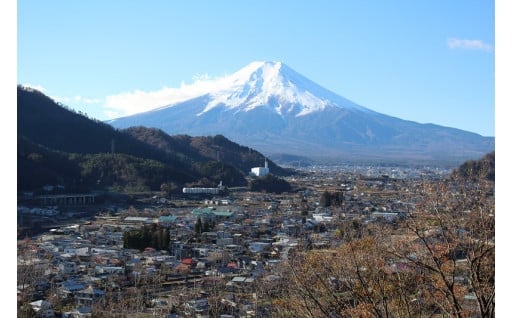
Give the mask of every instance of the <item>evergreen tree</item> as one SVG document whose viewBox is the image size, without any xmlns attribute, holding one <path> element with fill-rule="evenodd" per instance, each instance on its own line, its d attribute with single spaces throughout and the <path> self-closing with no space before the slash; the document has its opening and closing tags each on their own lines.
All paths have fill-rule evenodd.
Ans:
<svg viewBox="0 0 512 318">
<path fill-rule="evenodd" d="M 203 225 L 202 227 L 202 222 L 201 217 L 198 217 L 196 221 L 195 226 L 194 225 L 195 232 L 197 235 L 201 234 L 202 229 Z"/>
</svg>

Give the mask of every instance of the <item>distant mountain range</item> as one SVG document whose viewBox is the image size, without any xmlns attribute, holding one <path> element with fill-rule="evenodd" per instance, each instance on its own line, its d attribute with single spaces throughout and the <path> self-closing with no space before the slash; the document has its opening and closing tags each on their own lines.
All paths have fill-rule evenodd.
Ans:
<svg viewBox="0 0 512 318">
<path fill-rule="evenodd" d="M 198 137 L 194 137 L 183 134 L 171 136 L 156 128 L 134 127 L 127 129 L 116 129 L 109 125 L 71 110 L 53 100 L 39 91 L 18 86 L 17 91 L 17 147 L 18 191 L 40 189 L 45 185 L 63 185 L 67 192 L 111 189 L 139 191 L 146 190 L 160 190 L 162 184 L 168 184 L 167 189 L 172 188 L 179 192 L 182 186 L 216 186 L 221 180 L 225 186 L 247 186 L 246 176 L 252 167 L 263 166 L 266 157 L 255 150 L 233 142 L 221 135 Z M 272 173 L 278 176 L 289 175 L 292 170 L 285 169 L 268 160 L 268 164 Z"/>
<path fill-rule="evenodd" d="M 253 62 L 233 74 L 211 82 L 209 91 L 197 86 L 197 94 L 185 98 L 170 99 L 167 105 L 154 110 L 111 120 L 106 122 L 116 128 L 126 128 L 134 126 L 142 126 L 158 128 L 170 135 L 181 134 L 196 136 L 223 135 L 237 143 L 249 146 L 272 158 L 295 158 L 291 161 L 324 160 L 364 162 L 426 163 L 430 162 L 457 165 L 466 160 L 479 158 L 495 149 L 495 137 L 484 137 L 472 132 L 431 124 L 422 124 L 382 114 L 356 104 L 320 86 L 296 72 L 282 62 Z"/>
</svg>

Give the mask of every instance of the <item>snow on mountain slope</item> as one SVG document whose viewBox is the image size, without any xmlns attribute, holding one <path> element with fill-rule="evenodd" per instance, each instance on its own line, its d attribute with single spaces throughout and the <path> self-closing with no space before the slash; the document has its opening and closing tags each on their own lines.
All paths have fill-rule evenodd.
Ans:
<svg viewBox="0 0 512 318">
<path fill-rule="evenodd" d="M 273 111 L 282 116 L 303 116 L 329 107 L 352 108 L 368 111 L 369 110 L 337 95 L 323 88 L 299 74 L 281 62 L 256 61 L 251 63 L 231 75 L 216 79 L 199 81 L 186 88 L 197 93 L 188 99 L 208 95 L 210 100 L 203 110 L 196 115 L 200 116 L 217 107 L 222 107 L 232 110 L 247 112 L 258 107 L 270 107 Z M 160 107 L 159 110 L 176 105 L 184 100 L 177 94 L 180 98 L 169 101 L 167 106 Z"/>
</svg>

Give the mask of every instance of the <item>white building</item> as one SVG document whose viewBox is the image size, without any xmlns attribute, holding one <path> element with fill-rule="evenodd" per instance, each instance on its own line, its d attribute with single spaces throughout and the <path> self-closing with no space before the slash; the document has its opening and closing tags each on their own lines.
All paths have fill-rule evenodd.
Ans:
<svg viewBox="0 0 512 318">
<path fill-rule="evenodd" d="M 251 170 L 250 175 L 260 177 L 264 176 L 270 173 L 269 172 L 269 171 L 267 159 L 265 157 L 265 166 L 263 167 L 257 167 L 251 168 Z"/>
<path fill-rule="evenodd" d="M 184 187 L 182 190 L 183 193 L 188 194 L 212 194 L 216 195 L 220 192 L 219 188 L 190 188 Z"/>
<path fill-rule="evenodd" d="M 220 193 L 225 188 L 222 184 L 222 181 L 220 181 L 219 185 L 215 188 L 190 188 L 184 187 L 181 191 L 185 194 L 212 194 L 216 195 Z"/>
</svg>

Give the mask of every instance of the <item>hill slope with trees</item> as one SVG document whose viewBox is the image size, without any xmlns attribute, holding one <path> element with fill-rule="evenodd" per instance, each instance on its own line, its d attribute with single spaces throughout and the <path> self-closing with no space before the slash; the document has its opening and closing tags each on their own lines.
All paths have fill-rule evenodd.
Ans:
<svg viewBox="0 0 512 318">
<path fill-rule="evenodd" d="M 479 160 L 469 160 L 465 162 L 456 169 L 454 171 L 452 174 L 453 177 L 457 177 L 465 179 L 469 181 L 474 181 L 484 179 L 484 180 L 493 181 L 495 180 L 495 151 L 487 154 Z"/>
<path fill-rule="evenodd" d="M 225 186 L 246 186 L 247 182 L 245 177 L 252 166 L 265 160 L 263 155 L 251 149 L 236 144 L 221 136 L 210 137 L 170 136 L 158 130 L 139 127 L 118 130 L 100 121 L 89 118 L 83 113 L 76 112 L 56 102 L 39 91 L 18 86 L 17 91 L 17 136 L 18 190 L 36 190 L 46 185 L 60 185 L 68 192 L 114 189 L 120 191 L 134 191 L 157 190 L 164 184 L 172 184 L 176 190 L 183 186 L 208 186 L 215 185 L 222 181 Z M 271 163 L 276 174 L 286 174 L 290 172 Z"/>
</svg>

